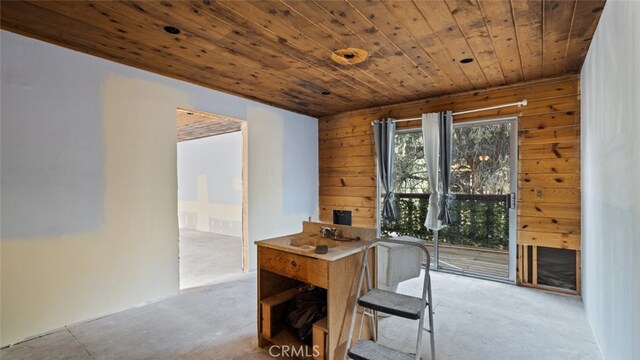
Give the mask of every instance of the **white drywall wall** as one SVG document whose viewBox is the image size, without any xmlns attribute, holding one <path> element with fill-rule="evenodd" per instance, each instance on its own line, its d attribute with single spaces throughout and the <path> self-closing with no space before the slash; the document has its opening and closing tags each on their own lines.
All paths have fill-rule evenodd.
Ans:
<svg viewBox="0 0 640 360">
<path fill-rule="evenodd" d="M 640 359 L 640 21 L 640 1 L 607 1 L 581 73 L 582 115 L 582 245 L 583 299 L 587 314 L 599 344 L 603 358 L 613 360 Z"/>
<path fill-rule="evenodd" d="M 242 136 L 240 131 L 233 133 L 225 134 L 181 142 L 177 144 L 178 198 L 179 227 L 239 237 L 242 236 Z"/>
<path fill-rule="evenodd" d="M 248 120 L 248 167 L 250 266 L 255 269 L 255 240 L 300 231 L 302 221 L 310 217 L 317 218 L 318 198 L 317 120 L 212 90 L 178 81 L 3 31 L 0 35 L 1 101 L 1 218 L 2 224 L 1 255 L 1 345 L 5 345 L 73 323 L 100 316 L 177 293 L 178 289 L 178 246 L 176 146 L 176 106 Z"/>
</svg>

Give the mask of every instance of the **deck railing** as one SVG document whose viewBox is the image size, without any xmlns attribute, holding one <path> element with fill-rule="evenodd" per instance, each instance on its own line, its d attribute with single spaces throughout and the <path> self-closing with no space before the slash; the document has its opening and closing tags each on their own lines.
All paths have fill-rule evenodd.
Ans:
<svg viewBox="0 0 640 360">
<path fill-rule="evenodd" d="M 438 231 L 439 243 L 446 244 L 497 249 L 507 249 L 509 240 L 509 195 L 501 195 L 456 194 L 451 203 L 450 214 L 454 223 Z M 383 235 L 410 236 L 423 239 L 427 241 L 433 241 L 433 235 L 431 230 L 427 229 L 424 225 L 430 194 L 402 193 L 396 193 L 396 208 L 399 214 L 399 220 L 392 222 L 382 221 L 381 228 Z"/>
</svg>

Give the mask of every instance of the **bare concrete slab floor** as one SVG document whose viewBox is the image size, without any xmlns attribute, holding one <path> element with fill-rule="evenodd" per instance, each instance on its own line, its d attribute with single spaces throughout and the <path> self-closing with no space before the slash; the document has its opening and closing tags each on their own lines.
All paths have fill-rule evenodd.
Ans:
<svg viewBox="0 0 640 360">
<path fill-rule="evenodd" d="M 539 359 L 578 360 L 601 359 L 598 347 L 586 317 L 580 297 L 553 293 L 501 283 L 442 273 L 431 272 L 433 292 L 436 351 L 438 360 L 482 359 Z M 388 346 L 415 354 L 417 331 L 417 322 L 395 317 L 387 317 L 380 320 L 379 326 L 380 342 Z M 422 276 L 399 284 L 398 292 L 420 297 L 424 277 Z M 428 333 L 424 332 L 424 343 L 428 352 Z"/>
<path fill-rule="evenodd" d="M 241 238 L 189 229 L 181 228 L 179 245 L 180 255 L 180 288 L 184 289 L 203 285 L 242 273 L 242 249 Z"/>
<path fill-rule="evenodd" d="M 3 360 L 26 359 L 270 359 L 266 350 L 257 347 L 256 332 L 256 273 L 238 275 L 234 280 L 183 291 L 180 295 L 152 304 L 122 312 L 93 321 L 67 328 L 2 350 L 0 356 Z M 493 359 L 601 359 L 579 298 L 442 273 L 432 273 L 435 310 L 436 348 L 438 360 Z M 385 318 L 380 321 L 381 342 L 408 352 L 413 351 L 417 322 L 394 318 Z M 414 279 L 400 285 L 400 292 L 417 294 L 420 290 L 421 279 Z"/>
</svg>

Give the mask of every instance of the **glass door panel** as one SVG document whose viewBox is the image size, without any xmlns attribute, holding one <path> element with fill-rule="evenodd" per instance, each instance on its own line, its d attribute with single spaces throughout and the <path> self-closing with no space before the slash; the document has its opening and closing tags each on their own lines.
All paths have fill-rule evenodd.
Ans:
<svg viewBox="0 0 640 360">
<path fill-rule="evenodd" d="M 451 204 L 450 213 L 453 223 L 438 232 L 438 264 L 440 268 L 452 271 L 502 279 L 514 279 L 515 273 L 512 259 L 515 248 L 515 209 L 512 209 L 512 193 L 516 188 L 516 150 L 517 132 L 515 119 L 506 121 L 463 123 L 454 125 L 452 144 L 452 185 L 451 190 L 455 197 Z"/>
</svg>

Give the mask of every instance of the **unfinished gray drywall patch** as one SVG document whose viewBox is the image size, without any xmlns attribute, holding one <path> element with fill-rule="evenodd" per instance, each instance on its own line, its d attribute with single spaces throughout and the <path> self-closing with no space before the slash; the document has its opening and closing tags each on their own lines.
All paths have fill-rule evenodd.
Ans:
<svg viewBox="0 0 640 360">
<path fill-rule="evenodd" d="M 2 51 L 0 65 L 1 70 L 2 92 L 0 107 L 1 175 L 0 209 L 1 213 L 1 239 L 27 238 L 78 233 L 99 228 L 103 222 L 104 166 L 104 147 L 102 133 L 102 119 L 99 115 L 100 101 L 96 87 L 99 83 L 86 65 L 69 61 L 79 59 L 65 56 L 61 51 L 59 59 L 50 59 L 29 54 L 16 44 L 17 38 L 2 33 L 3 48 L 10 48 L 18 51 Z M 70 87 L 63 85 L 73 81 L 77 86 Z"/>
<path fill-rule="evenodd" d="M 284 134 L 282 144 L 283 157 L 282 168 L 284 193 L 283 194 L 283 210 L 285 214 L 314 214 L 318 208 L 317 197 L 319 185 L 318 167 L 311 167 L 307 160 L 313 158 L 318 159 L 317 135 L 318 131 L 316 120 L 289 121 L 283 128 Z M 308 201 L 299 201 L 305 197 Z M 308 146 L 312 143 L 316 146 Z"/>
</svg>

